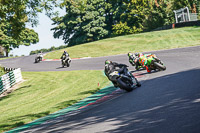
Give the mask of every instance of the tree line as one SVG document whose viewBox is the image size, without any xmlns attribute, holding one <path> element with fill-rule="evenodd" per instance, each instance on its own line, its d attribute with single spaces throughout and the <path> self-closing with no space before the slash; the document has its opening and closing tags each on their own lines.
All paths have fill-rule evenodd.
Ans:
<svg viewBox="0 0 200 133">
<path fill-rule="evenodd" d="M 0 45 L 6 49 L 7 55 L 11 49 L 20 47 L 18 45 L 24 45 L 28 46 L 32 44 L 36 44 L 39 40 L 38 35 L 34 30 L 27 28 L 27 24 L 30 24 L 35 27 L 38 23 L 38 13 L 46 10 L 46 13 L 52 21 L 52 23 L 55 27 L 51 29 L 54 33 L 54 38 L 60 38 L 64 41 L 67 46 L 71 46 L 102 39 L 117 36 L 130 34 L 137 33 L 145 31 L 149 31 L 156 28 L 161 26 L 170 24 L 175 22 L 173 10 L 176 10 L 188 6 L 192 13 L 199 13 L 199 8 L 200 0 L 59 0 L 61 1 L 53 0 L 6 0 L 0 0 Z M 54 8 L 60 8 L 65 11 L 65 15 L 60 16 L 58 12 L 55 12 Z"/>
<path fill-rule="evenodd" d="M 37 50 L 32 51 L 31 50 L 30 55 L 36 54 L 42 52 L 43 52 L 43 53 L 52 51 L 62 49 L 67 48 L 67 45 L 62 45 L 58 47 L 53 46 L 49 48 L 45 48 Z"/>
</svg>

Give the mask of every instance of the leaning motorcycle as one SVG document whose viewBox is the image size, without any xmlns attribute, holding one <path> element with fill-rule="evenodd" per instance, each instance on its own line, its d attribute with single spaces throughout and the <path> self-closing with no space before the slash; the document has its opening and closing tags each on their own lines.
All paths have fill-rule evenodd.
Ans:
<svg viewBox="0 0 200 133">
<path fill-rule="evenodd" d="M 70 57 L 66 57 L 66 58 L 61 60 L 62 62 L 62 67 L 66 67 L 65 66 L 69 67 L 71 62 L 71 58 Z"/>
<path fill-rule="evenodd" d="M 42 61 L 42 56 L 36 56 L 35 61 L 35 63 L 40 63 L 38 62 Z"/>
<path fill-rule="evenodd" d="M 126 74 L 122 73 L 120 73 L 117 71 L 115 71 L 109 75 L 109 79 L 113 79 L 111 81 L 113 82 L 114 80 L 115 84 L 113 83 L 115 87 L 118 87 L 129 92 L 136 88 L 136 87 L 140 87 L 141 85 L 140 83 L 132 74 L 127 68 L 128 67 L 123 68 L 126 69 Z"/>
<path fill-rule="evenodd" d="M 166 70 L 166 67 L 162 61 L 154 54 L 151 55 L 147 57 L 147 63 L 149 67 L 150 65 L 150 69 L 153 70 L 162 70 L 162 71 Z M 137 57 L 134 55 L 133 54 L 133 59 L 129 59 L 130 64 L 133 66 L 138 66 L 136 68 L 136 70 L 143 69 L 145 69 L 145 67 L 143 67 L 143 65 L 138 62 L 137 63 L 139 64 L 136 65 L 135 59 L 137 59 L 135 58 L 139 59 L 139 57 Z"/>
<path fill-rule="evenodd" d="M 153 55 L 149 56 L 147 62 L 150 67 L 151 70 L 158 70 L 162 71 L 166 70 L 166 67 L 162 61 L 158 58 L 157 57 L 154 53 Z"/>
</svg>

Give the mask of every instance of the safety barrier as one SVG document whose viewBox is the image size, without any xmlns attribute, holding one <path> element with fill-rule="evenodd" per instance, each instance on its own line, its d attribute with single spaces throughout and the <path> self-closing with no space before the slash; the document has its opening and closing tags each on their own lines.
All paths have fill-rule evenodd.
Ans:
<svg viewBox="0 0 200 133">
<path fill-rule="evenodd" d="M 200 20 L 196 20 L 198 21 L 191 21 L 179 23 L 172 24 L 166 25 L 162 27 L 159 27 L 151 31 L 153 31 L 168 30 L 168 29 L 177 28 L 192 26 L 200 26 Z"/>
<path fill-rule="evenodd" d="M 14 69 L 10 71 L 6 74 L 4 74 L 4 75 L 0 77 L 0 94 L 1 94 L 13 86 L 17 83 L 21 81 L 22 81 L 21 69 L 19 68 L 15 69 Z"/>
</svg>

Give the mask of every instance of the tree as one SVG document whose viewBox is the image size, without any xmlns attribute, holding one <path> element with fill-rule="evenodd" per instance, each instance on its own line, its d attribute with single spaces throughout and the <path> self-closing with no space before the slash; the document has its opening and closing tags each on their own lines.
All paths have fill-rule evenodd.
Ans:
<svg viewBox="0 0 200 133">
<path fill-rule="evenodd" d="M 22 30 L 16 38 L 14 38 L 10 32 L 11 32 L 11 28 L 12 28 L 8 22 L 4 22 L 6 23 L 1 23 L 0 26 L 0 42 L 1 46 L 3 46 L 5 48 L 6 52 L 6 56 L 8 56 L 8 53 L 14 48 L 18 48 L 20 44 L 21 45 L 24 45 L 29 46 L 29 45 L 37 43 L 39 40 L 38 35 L 34 30 L 26 28 Z"/>
<path fill-rule="evenodd" d="M 59 38 L 61 37 L 69 46 L 87 42 L 98 40 L 107 36 L 108 32 L 105 28 L 106 25 L 105 20 L 105 12 L 104 7 L 105 1 L 103 0 L 81 0 L 83 1 L 75 0 L 66 0 L 63 4 L 66 9 L 66 15 L 65 15 L 61 17 L 57 17 L 53 18 L 54 23 L 52 24 L 57 25 L 56 27 L 52 29 L 54 32 L 54 36 L 55 38 Z"/>
<path fill-rule="evenodd" d="M 156 1 L 151 1 L 148 3 L 149 7 L 149 8 L 148 12 L 147 17 L 143 22 L 144 30 L 148 30 L 149 31 L 162 26 L 165 25 L 166 25 L 170 24 L 174 22 L 174 16 L 172 8 L 172 4 L 170 0 L 154 0 Z"/>
<path fill-rule="evenodd" d="M 31 23 L 33 27 L 34 26 L 37 25 L 38 21 L 37 20 L 37 12 L 41 12 L 42 8 L 40 0 L 15 0 L 17 1 L 9 0 L 0 0 L 0 45 L 4 47 L 6 50 L 6 55 L 8 55 L 8 52 L 13 48 L 18 48 L 20 44 L 21 45 L 24 45 L 29 46 L 27 45 L 33 44 L 39 41 L 37 33 L 25 27 L 27 23 Z"/>
<path fill-rule="evenodd" d="M 121 35 L 137 33 L 142 31 L 143 30 L 143 26 L 142 24 L 144 20 L 146 17 L 147 13 L 146 13 L 148 6 L 148 0 L 126 0 L 128 1 L 123 1 L 122 5 L 123 5 L 122 11 L 121 11 L 119 15 L 120 17 L 119 21 L 120 20 L 117 24 L 113 25 L 113 33 L 116 35 Z"/>
</svg>

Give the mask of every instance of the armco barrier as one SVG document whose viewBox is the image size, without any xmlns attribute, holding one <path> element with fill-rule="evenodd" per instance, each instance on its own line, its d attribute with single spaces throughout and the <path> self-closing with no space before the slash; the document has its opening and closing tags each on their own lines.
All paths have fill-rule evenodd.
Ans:
<svg viewBox="0 0 200 133">
<path fill-rule="evenodd" d="M 21 69 L 19 68 L 14 70 L 13 70 L 4 75 L 0 77 L 0 94 L 1 94 L 6 91 L 6 90 L 10 88 L 17 83 L 21 81 L 22 81 Z"/>
<path fill-rule="evenodd" d="M 200 26 L 200 20 L 196 20 L 198 21 L 194 21 L 184 22 L 178 23 L 166 25 L 162 27 L 159 27 L 151 31 L 153 31 L 168 30 L 168 29 L 177 28 L 192 26 Z"/>
</svg>

